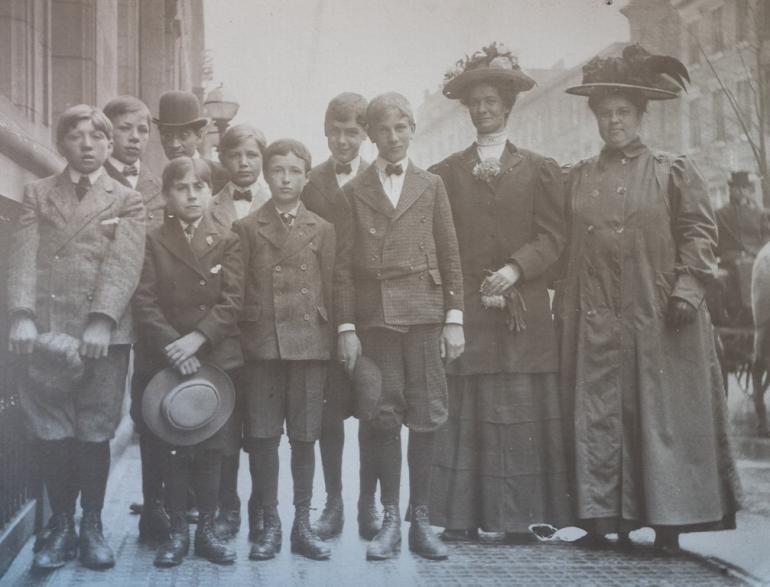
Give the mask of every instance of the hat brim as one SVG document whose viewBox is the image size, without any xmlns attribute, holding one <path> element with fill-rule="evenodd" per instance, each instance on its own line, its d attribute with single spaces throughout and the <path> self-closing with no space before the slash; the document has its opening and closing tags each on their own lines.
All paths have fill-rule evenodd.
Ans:
<svg viewBox="0 0 770 587">
<path fill-rule="evenodd" d="M 180 446 L 189 446 L 197 444 L 211 437 L 222 428 L 230 417 L 235 407 L 235 390 L 232 381 L 224 371 L 210 364 L 203 363 L 196 374 L 189 376 L 183 376 L 175 369 L 169 367 L 157 372 L 147 385 L 142 398 L 142 416 L 147 427 L 158 437 L 169 444 Z M 182 382 L 193 378 L 207 380 L 218 390 L 221 400 L 218 412 L 207 424 L 191 431 L 182 431 L 171 426 L 162 414 L 162 403 L 167 394 Z"/>
<path fill-rule="evenodd" d="M 483 67 L 466 71 L 448 81 L 444 86 L 443 93 L 449 99 L 462 99 L 469 86 L 476 83 L 486 82 L 507 85 L 514 94 L 530 90 L 535 85 L 535 81 L 520 70 Z"/>
<path fill-rule="evenodd" d="M 569 94 L 588 97 L 600 93 L 612 94 L 613 90 L 617 92 L 630 91 L 635 91 L 640 93 L 649 100 L 665 100 L 679 98 L 679 93 L 657 88 L 627 84 L 617 83 L 589 83 L 567 88 L 565 92 Z"/>
<path fill-rule="evenodd" d="M 382 397 L 382 377 L 378 366 L 369 357 L 361 356 L 357 359 L 353 377 L 353 415 L 361 421 L 371 421 L 379 414 Z"/>
<path fill-rule="evenodd" d="M 204 117 L 198 118 L 188 122 L 176 123 L 167 122 L 162 120 L 158 118 L 153 117 L 152 121 L 156 126 L 161 127 L 168 127 L 177 128 L 191 126 L 199 128 L 203 127 L 209 124 L 212 121 L 208 118 Z"/>
</svg>

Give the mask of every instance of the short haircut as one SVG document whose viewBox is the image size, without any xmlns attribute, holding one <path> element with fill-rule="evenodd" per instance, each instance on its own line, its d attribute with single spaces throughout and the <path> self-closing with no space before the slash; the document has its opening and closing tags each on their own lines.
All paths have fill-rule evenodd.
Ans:
<svg viewBox="0 0 770 587">
<path fill-rule="evenodd" d="M 324 127 L 326 130 L 332 122 L 346 122 L 352 119 L 362 128 L 366 130 L 366 114 L 368 103 L 366 99 L 358 93 L 346 92 L 336 95 L 329 103 L 325 114 Z"/>
<path fill-rule="evenodd" d="M 366 114 L 367 128 L 370 129 L 390 112 L 394 110 L 398 112 L 403 116 L 407 117 L 413 130 L 416 128 L 415 120 L 410 103 L 402 94 L 395 92 L 388 92 L 377 96 L 371 101 L 367 108 Z"/>
<path fill-rule="evenodd" d="M 211 173 L 209 165 L 204 159 L 182 156 L 169 161 L 164 168 L 162 174 L 162 189 L 165 194 L 169 191 L 174 181 L 179 179 L 189 172 L 192 171 L 196 177 L 207 184 L 211 188 L 212 184 L 211 179 Z"/>
<path fill-rule="evenodd" d="M 265 137 L 262 132 L 247 124 L 239 124 L 228 128 L 220 140 L 218 149 L 220 154 L 230 149 L 236 148 L 244 142 L 252 138 L 256 141 L 261 155 L 265 152 L 267 145 Z"/>
<path fill-rule="evenodd" d="M 95 129 L 102 132 L 110 139 L 112 138 L 113 128 L 110 119 L 105 115 L 103 111 L 90 105 L 81 104 L 70 107 L 61 114 L 57 123 L 56 132 L 56 138 L 57 144 L 61 143 L 67 133 L 78 125 L 78 123 L 84 120 L 90 120 Z"/>
<path fill-rule="evenodd" d="M 151 114 L 149 109 L 146 104 L 136 97 L 129 95 L 122 95 L 112 99 L 104 106 L 103 111 L 106 116 L 113 122 L 118 117 L 125 114 L 138 112 L 146 114 L 148 126 L 151 126 Z"/>
<path fill-rule="evenodd" d="M 305 172 L 309 172 L 312 166 L 312 159 L 309 151 L 304 144 L 299 141 L 292 139 L 279 139 L 270 144 L 265 151 L 263 155 L 263 169 L 267 169 L 271 159 L 275 156 L 285 156 L 291 153 L 304 161 L 306 166 Z"/>
<path fill-rule="evenodd" d="M 615 96 L 625 98 L 637 108 L 639 115 L 645 114 L 647 110 L 648 99 L 639 91 L 633 89 L 613 88 L 609 88 L 605 90 L 593 93 L 588 97 L 588 106 L 595 115 L 599 105 L 605 98 Z"/>
</svg>

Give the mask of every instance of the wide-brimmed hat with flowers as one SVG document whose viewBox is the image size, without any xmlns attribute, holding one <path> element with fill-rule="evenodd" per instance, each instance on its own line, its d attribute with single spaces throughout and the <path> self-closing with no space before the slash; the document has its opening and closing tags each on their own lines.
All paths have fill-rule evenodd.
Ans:
<svg viewBox="0 0 770 587">
<path fill-rule="evenodd" d="M 581 85 L 571 87 L 564 90 L 569 94 L 585 96 L 601 95 L 628 92 L 638 92 L 649 100 L 663 100 L 677 98 L 681 90 L 686 88 L 685 82 L 689 83 L 690 79 L 686 67 L 674 57 L 652 54 L 638 44 L 625 46 L 620 57 L 595 57 L 583 66 L 583 81 Z"/>
<path fill-rule="evenodd" d="M 485 47 L 469 56 L 459 60 L 455 64 L 444 76 L 443 94 L 450 99 L 462 99 L 468 87 L 472 84 L 479 82 L 489 82 L 497 84 L 514 93 L 530 90 L 536 82 L 520 69 L 517 57 L 502 44 L 492 42 L 489 46 Z"/>
</svg>

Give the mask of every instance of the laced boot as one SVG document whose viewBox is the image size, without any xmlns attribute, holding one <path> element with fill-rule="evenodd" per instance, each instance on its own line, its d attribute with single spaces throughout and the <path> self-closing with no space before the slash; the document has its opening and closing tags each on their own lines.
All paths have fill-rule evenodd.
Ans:
<svg viewBox="0 0 770 587">
<path fill-rule="evenodd" d="M 194 551 L 196 555 L 205 558 L 211 562 L 215 563 L 224 564 L 233 562 L 236 557 L 236 553 L 231 549 L 224 542 L 215 532 L 214 517 L 213 512 L 200 512 L 198 524 L 196 530 L 194 544 Z"/>
<path fill-rule="evenodd" d="M 248 538 L 250 542 L 256 542 L 259 538 L 264 526 L 264 510 L 262 504 L 251 498 L 248 503 L 249 533 Z"/>
<path fill-rule="evenodd" d="M 79 559 L 83 565 L 91 569 L 104 569 L 113 567 L 115 563 L 114 555 L 112 550 L 103 536 L 103 527 L 99 511 L 84 511 L 80 525 L 79 550 Z"/>
<path fill-rule="evenodd" d="M 240 508 L 239 509 L 227 510 L 220 509 L 215 520 L 215 530 L 220 538 L 225 539 L 233 538 L 239 531 L 241 523 L 241 519 Z"/>
<path fill-rule="evenodd" d="M 381 526 L 380 516 L 375 503 L 374 496 L 360 496 L 358 503 L 358 519 L 359 535 L 366 540 L 372 540 L 380 530 Z"/>
<path fill-rule="evenodd" d="M 268 560 L 274 558 L 276 554 L 280 552 L 282 541 L 282 534 L 281 523 L 276 506 L 262 508 L 263 526 L 250 550 L 249 558 L 252 560 Z"/>
<path fill-rule="evenodd" d="M 400 552 L 401 538 L 401 524 L 399 510 L 398 506 L 394 504 L 389 504 L 384 506 L 384 514 L 382 526 L 370 543 L 367 549 L 367 560 L 384 560 L 392 558 Z"/>
<path fill-rule="evenodd" d="M 429 519 L 428 507 L 424 505 L 416 505 L 412 507 L 411 523 L 409 531 L 409 547 L 412 552 L 427 559 L 434 560 L 443 560 L 448 558 L 448 550 L 445 544 L 436 536 L 431 527 Z"/>
<path fill-rule="evenodd" d="M 171 567 L 180 565 L 189 552 L 190 541 L 189 534 L 189 525 L 184 511 L 180 511 L 171 513 L 170 520 L 171 524 L 169 534 L 166 540 L 162 543 L 157 552 L 154 562 L 155 566 L 162 567 Z"/>
<path fill-rule="evenodd" d="M 54 569 L 64 566 L 66 562 L 75 558 L 77 554 L 78 542 L 73 516 L 67 513 L 60 513 L 51 517 L 46 528 L 40 533 L 39 545 L 34 557 L 32 566 L 33 570 L 47 570 Z"/>
<path fill-rule="evenodd" d="M 295 517 L 291 533 L 291 551 L 311 559 L 318 560 L 324 560 L 329 558 L 331 554 L 329 547 L 321 540 L 311 527 L 309 519 L 309 506 L 297 506 L 295 512 Z"/>
<path fill-rule="evenodd" d="M 171 527 L 171 520 L 161 501 L 157 500 L 153 500 L 145 503 L 138 524 L 140 542 L 160 542 L 168 539 Z"/>
<path fill-rule="evenodd" d="M 327 540 L 341 534 L 344 523 L 344 511 L 342 499 L 340 495 L 328 496 L 323 512 L 312 528 L 315 533 L 323 540 Z"/>
</svg>

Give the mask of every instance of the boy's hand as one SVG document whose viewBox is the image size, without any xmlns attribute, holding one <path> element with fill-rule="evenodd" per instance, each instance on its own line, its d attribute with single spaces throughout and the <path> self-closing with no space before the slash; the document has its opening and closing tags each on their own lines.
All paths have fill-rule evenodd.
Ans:
<svg viewBox="0 0 770 587">
<path fill-rule="evenodd" d="M 176 368 L 182 375 L 187 376 L 195 374 L 200 368 L 201 364 L 199 360 L 196 356 L 192 356 L 179 364 Z"/>
<path fill-rule="evenodd" d="M 347 331 L 339 334 L 338 339 L 338 350 L 337 348 L 338 359 L 345 369 L 349 376 L 353 374 L 358 357 L 362 355 L 362 349 L 360 341 L 355 331 Z"/>
<path fill-rule="evenodd" d="M 178 368 L 189 359 L 195 355 L 207 339 L 201 332 L 195 330 L 167 345 L 164 349 L 167 358 L 174 368 Z M 193 372 L 197 371 L 200 364 L 198 361 L 198 365 Z"/>
<path fill-rule="evenodd" d="M 10 329 L 9 338 L 9 351 L 19 354 L 28 354 L 33 352 L 35 343 L 38 333 L 34 320 L 25 314 L 19 314 L 14 318 Z"/>
<path fill-rule="evenodd" d="M 113 326 L 113 322 L 109 317 L 100 315 L 92 315 L 89 320 L 82 337 L 80 348 L 80 354 L 86 358 L 95 359 L 99 359 L 107 356 Z"/>
<path fill-rule="evenodd" d="M 442 360 L 448 363 L 459 357 L 464 351 L 465 343 L 463 326 L 457 324 L 446 324 L 443 328 L 440 339 L 440 353 Z"/>
<path fill-rule="evenodd" d="M 516 263 L 508 263 L 496 271 L 488 275 L 482 283 L 480 288 L 481 294 L 488 296 L 500 295 L 504 293 L 518 281 L 521 276 L 521 271 Z"/>
</svg>

